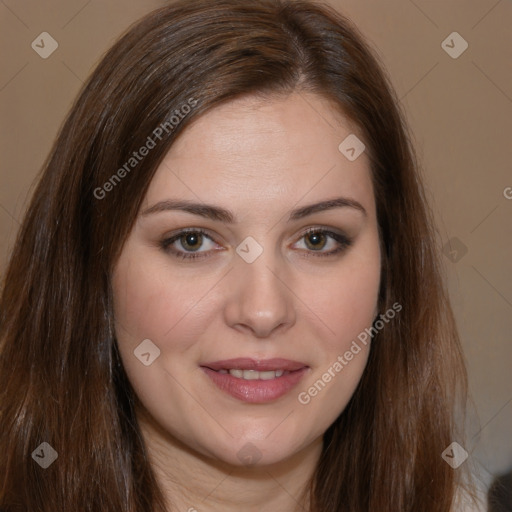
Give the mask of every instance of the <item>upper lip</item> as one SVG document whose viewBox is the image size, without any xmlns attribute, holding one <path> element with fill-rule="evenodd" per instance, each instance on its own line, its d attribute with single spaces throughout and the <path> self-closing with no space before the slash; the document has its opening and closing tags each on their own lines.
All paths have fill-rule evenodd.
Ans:
<svg viewBox="0 0 512 512">
<path fill-rule="evenodd" d="M 288 359 L 276 358 L 262 360 L 258 360 L 250 358 L 234 358 L 236 359 L 223 360 L 201 364 L 201 366 L 209 368 L 216 371 L 223 369 L 227 370 L 234 369 L 239 369 L 261 371 L 273 371 L 277 370 L 294 371 L 308 366 L 306 364 Z"/>
</svg>

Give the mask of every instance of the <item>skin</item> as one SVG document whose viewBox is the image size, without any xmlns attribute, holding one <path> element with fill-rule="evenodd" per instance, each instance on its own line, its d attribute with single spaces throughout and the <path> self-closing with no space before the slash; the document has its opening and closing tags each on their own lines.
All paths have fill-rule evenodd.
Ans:
<svg viewBox="0 0 512 512">
<path fill-rule="evenodd" d="M 254 97 L 238 99 L 216 108 L 194 121 L 176 140 L 152 180 L 139 215 L 114 269 L 113 282 L 116 330 L 122 360 L 140 403 L 138 418 L 158 478 L 174 511 L 294 511 L 321 454 L 322 436 L 349 402 L 366 366 L 369 343 L 305 406 L 298 401 L 298 394 L 309 389 L 329 369 L 376 316 L 381 263 L 374 195 L 366 152 L 351 163 L 337 148 L 351 132 L 362 138 L 356 126 L 337 113 L 330 102 L 311 93 L 294 93 L 289 96 L 264 100 Z M 295 389 L 275 401 L 257 404 L 245 403 L 219 390 L 199 366 L 203 363 L 237 357 L 261 359 L 280 357 L 308 364 L 309 371 Z M 176 210 L 147 214 L 141 213 L 158 202 L 173 198 L 211 204 L 231 210 L 237 221 L 231 224 Z M 183 261 L 158 244 L 185 228 L 204 228 L 209 235 L 191 247 L 181 237 L 170 246 L 179 252 L 191 254 L 196 247 L 206 258 Z M 317 212 L 299 220 L 287 221 L 290 210 L 340 196 L 354 200 L 362 205 L 366 213 L 350 206 Z M 329 235 L 308 246 L 304 231 L 311 227 L 327 229 L 350 236 L 352 244 L 334 256 L 317 256 L 340 246 Z M 144 366 L 132 352 L 145 339 L 149 339 L 162 351 L 150 366 Z M 235 252 L 238 245 L 250 235 L 264 250 L 254 262 L 248 263 Z M 251 466 L 245 465 L 237 455 L 247 442 L 255 446 L 261 458 Z"/>
</svg>

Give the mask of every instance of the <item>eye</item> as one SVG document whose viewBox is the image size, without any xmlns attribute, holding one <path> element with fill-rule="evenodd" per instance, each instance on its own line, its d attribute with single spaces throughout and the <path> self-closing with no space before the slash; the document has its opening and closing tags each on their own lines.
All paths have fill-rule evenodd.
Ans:
<svg viewBox="0 0 512 512">
<path fill-rule="evenodd" d="M 306 257 L 312 256 L 315 257 L 333 256 L 345 250 L 351 245 L 352 241 L 345 235 L 321 228 L 311 228 L 301 235 L 300 241 L 304 240 L 304 244 L 306 248 Z M 330 247 L 330 250 L 325 250 L 323 249 Z"/>
<path fill-rule="evenodd" d="M 204 244 L 205 240 L 208 240 L 214 244 L 212 239 L 203 229 L 186 229 L 188 230 L 183 230 L 170 238 L 163 240 L 160 245 L 164 251 L 169 252 L 175 256 L 182 259 L 196 259 L 206 257 L 208 252 L 211 250 L 218 250 L 211 247 L 206 247 L 206 250 L 201 251 L 199 250 Z"/>
</svg>

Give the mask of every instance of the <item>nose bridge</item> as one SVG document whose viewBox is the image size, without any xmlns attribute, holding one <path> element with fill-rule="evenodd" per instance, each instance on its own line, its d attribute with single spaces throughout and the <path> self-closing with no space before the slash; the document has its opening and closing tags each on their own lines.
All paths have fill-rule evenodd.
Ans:
<svg viewBox="0 0 512 512">
<path fill-rule="evenodd" d="M 230 277 L 225 313 L 227 323 L 232 327 L 241 327 L 250 329 L 256 336 L 261 337 L 267 336 L 279 326 L 283 327 L 291 325 L 295 319 L 294 315 L 293 296 L 283 282 L 286 272 L 278 255 L 272 249 L 264 249 L 253 240 L 246 240 L 237 247 L 237 254 L 234 264 L 235 268 Z"/>
</svg>

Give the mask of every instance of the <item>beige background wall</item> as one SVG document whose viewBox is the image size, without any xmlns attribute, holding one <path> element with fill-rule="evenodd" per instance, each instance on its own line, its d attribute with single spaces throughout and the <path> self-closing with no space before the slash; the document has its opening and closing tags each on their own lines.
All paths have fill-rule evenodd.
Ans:
<svg viewBox="0 0 512 512">
<path fill-rule="evenodd" d="M 512 133 L 512 1 L 505 0 L 330 0 L 331 4 L 353 20 L 379 54 L 390 74 L 407 114 L 425 170 L 425 179 L 439 223 L 441 247 L 452 239 L 451 252 L 447 250 L 445 260 L 450 289 L 468 361 L 472 393 L 476 402 L 480 426 L 472 422 L 470 443 L 465 447 L 480 468 L 482 482 L 487 483 L 493 474 L 512 468 L 512 270 L 512 173 L 510 137 Z M 82 83 L 102 54 L 129 24 L 147 12 L 166 3 L 158 0 L 0 0 L 1 59 L 0 64 L 1 165 L 0 170 L 0 271 L 3 271 L 36 176 L 63 119 Z M 58 43 L 58 49 L 46 59 L 41 58 L 30 45 L 41 32 L 48 32 Z M 457 58 L 452 58 L 440 45 L 455 30 L 468 42 L 468 49 Z M 452 52 L 462 49 L 460 41 L 447 39 Z"/>
</svg>

